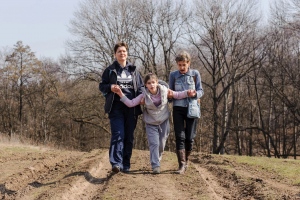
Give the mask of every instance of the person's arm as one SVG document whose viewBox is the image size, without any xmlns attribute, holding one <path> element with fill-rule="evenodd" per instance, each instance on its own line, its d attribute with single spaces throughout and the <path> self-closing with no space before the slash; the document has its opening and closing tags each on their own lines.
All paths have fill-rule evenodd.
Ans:
<svg viewBox="0 0 300 200">
<path fill-rule="evenodd" d="M 195 77 L 196 81 L 195 85 L 196 93 L 195 98 L 199 99 L 200 98 L 203 96 L 204 92 L 202 87 L 201 78 L 200 74 L 198 70 L 195 70 L 195 74 L 196 72 Z"/>
<path fill-rule="evenodd" d="M 177 91 L 171 91 L 173 94 L 173 98 L 176 99 L 181 99 L 189 97 L 194 97 L 196 95 L 196 91 L 194 90 L 184 90 L 186 91 L 181 91 L 175 92 Z"/>
<path fill-rule="evenodd" d="M 102 80 L 99 84 L 99 89 L 103 94 L 105 96 L 109 93 L 113 91 L 111 91 L 112 85 L 110 82 L 109 77 L 109 69 L 106 68 L 103 73 L 102 76 Z"/>
<path fill-rule="evenodd" d="M 172 102 L 173 96 L 173 91 L 175 90 L 174 83 L 175 81 L 172 75 L 173 72 L 171 72 L 169 76 L 169 84 L 168 97 L 168 101 L 171 102 Z"/>
<path fill-rule="evenodd" d="M 143 94 L 138 95 L 137 97 L 131 100 L 126 97 L 122 92 L 121 90 L 121 94 L 117 93 L 120 97 L 120 101 L 124 103 L 125 105 L 129 107 L 133 107 L 139 105 L 141 101 L 144 96 Z"/>
<path fill-rule="evenodd" d="M 137 72 L 136 70 L 136 74 L 137 78 L 136 76 L 137 82 L 137 95 L 138 95 L 142 94 L 143 90 L 142 88 L 144 88 L 143 80 L 141 75 L 138 70 Z"/>
<path fill-rule="evenodd" d="M 172 72 L 173 73 L 172 71 L 169 76 L 169 89 L 173 90 L 174 92 L 175 88 L 174 87 L 175 83 L 174 76 L 172 76 Z"/>
</svg>

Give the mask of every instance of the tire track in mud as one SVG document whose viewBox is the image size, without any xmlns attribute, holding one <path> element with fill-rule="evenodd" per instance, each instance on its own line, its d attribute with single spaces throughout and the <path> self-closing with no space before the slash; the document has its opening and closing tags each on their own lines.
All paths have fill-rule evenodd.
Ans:
<svg viewBox="0 0 300 200">
<path fill-rule="evenodd" d="M 191 162 L 191 163 L 196 169 L 199 173 L 202 179 L 205 181 L 207 188 L 211 193 L 211 199 L 218 200 L 223 200 L 224 198 L 229 199 L 233 198 L 230 195 L 223 187 L 219 186 L 218 182 L 213 179 L 217 178 L 211 174 L 208 170 L 199 166 L 198 164 L 194 163 Z"/>
<path fill-rule="evenodd" d="M 199 174 L 194 165 L 190 165 L 188 170 L 184 175 L 174 174 L 178 166 L 176 154 L 171 152 L 165 152 L 161 165 L 161 174 L 152 174 L 149 158 L 149 151 L 133 150 L 131 172 L 128 174 L 120 173 L 112 175 L 110 179 L 107 181 L 105 187 L 92 199 L 135 199 L 140 200 L 145 199 L 149 200 L 164 199 L 214 199 L 223 199 L 213 192 L 212 188 Z"/>
<path fill-rule="evenodd" d="M 96 195 L 97 191 L 102 188 L 104 184 L 108 179 L 108 174 L 107 172 L 110 167 L 108 154 L 108 150 L 107 152 L 101 153 L 101 159 L 100 159 L 86 172 L 85 172 L 83 176 L 78 178 L 78 180 L 74 183 L 72 183 L 72 186 L 66 190 L 65 189 L 63 196 L 60 198 L 63 200 L 71 200 L 69 199 L 76 200 L 87 199 L 91 199 Z"/>
<path fill-rule="evenodd" d="M 4 187 L 8 190 L 14 191 L 8 194 L 4 194 L 4 199 L 12 199 L 16 200 L 21 199 L 23 200 L 28 199 L 32 199 L 36 198 L 32 196 L 33 191 L 35 191 L 40 188 L 44 186 L 53 184 L 57 181 L 54 177 L 59 169 L 65 168 L 72 162 L 82 155 L 84 153 L 70 152 L 64 151 L 66 152 L 56 153 L 60 151 L 54 151 L 50 150 L 42 153 L 31 154 L 15 155 L 17 158 L 30 160 L 33 162 L 19 163 L 18 159 L 14 158 L 8 161 L 12 165 L 19 165 L 20 169 L 5 179 Z M 51 183 L 42 184 L 44 180 L 48 180 L 47 178 L 52 175 Z"/>
<path fill-rule="evenodd" d="M 278 178 L 276 173 L 263 170 L 258 170 L 246 164 L 236 163 L 235 158 L 231 159 L 216 155 L 211 155 L 199 154 L 193 156 L 193 164 L 210 187 L 219 198 L 228 199 L 272 199 L 277 200 L 286 199 L 300 199 L 299 187 L 290 185 L 286 182 L 281 183 Z"/>
<path fill-rule="evenodd" d="M 149 160 L 149 151 L 134 150 L 132 157 L 131 169 L 130 173 L 124 173 L 112 174 L 111 178 L 107 181 L 105 187 L 101 191 L 99 190 L 97 195 L 92 199 L 137 199 L 135 200 L 145 199 L 149 200 L 153 199 L 186 199 L 185 191 L 181 191 L 177 188 L 179 184 L 175 181 L 173 171 L 174 173 L 173 164 L 170 164 L 170 158 L 164 157 L 161 168 L 161 174 L 154 175 L 152 172 Z"/>
<path fill-rule="evenodd" d="M 164 153 L 161 165 L 161 174 L 153 175 L 149 159 L 149 151 L 133 150 L 131 172 L 127 174 L 124 173 L 112 174 L 108 156 L 108 149 L 95 149 L 90 152 L 86 152 L 55 150 L 39 150 L 27 152 L 25 148 L 17 153 L 15 151 L 1 151 L 0 166 L 0 171 L 7 175 L 0 176 L 0 199 L 11 200 L 47 200 L 70 199 L 74 200 L 123 199 L 154 199 L 205 199 L 209 200 L 230 199 L 300 199 L 299 186 L 293 185 L 282 177 L 277 177 L 276 173 L 263 170 L 260 171 L 250 166 L 236 162 L 234 158 L 196 153 L 192 154 L 187 172 L 183 175 L 174 174 L 178 166 L 176 154 L 168 151 Z M 7 167 L 12 166 L 10 171 Z"/>
</svg>

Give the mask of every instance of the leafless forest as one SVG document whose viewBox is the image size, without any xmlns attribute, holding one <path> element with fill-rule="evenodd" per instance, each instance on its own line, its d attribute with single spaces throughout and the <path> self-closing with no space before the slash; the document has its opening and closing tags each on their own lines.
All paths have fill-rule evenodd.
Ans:
<svg viewBox="0 0 300 200">
<path fill-rule="evenodd" d="M 257 0 L 197 0 L 193 1 L 167 0 L 84 0 L 80 5 L 68 27 L 74 39 L 68 41 L 67 48 L 69 53 L 54 61 L 48 58 L 38 59 L 27 44 L 17 40 L 14 47 L 0 49 L 0 134 L 9 138 L 19 138 L 28 140 L 34 144 L 48 144 L 59 148 L 78 149 L 84 151 L 109 146 L 110 136 L 110 128 L 108 118 L 104 113 L 104 98 L 98 89 L 102 72 L 113 60 L 113 45 L 120 40 L 129 43 L 129 60 L 135 64 L 143 75 L 149 72 L 156 73 L 160 79 L 168 81 L 169 72 L 176 69 L 174 54 L 181 49 L 189 51 L 193 57 L 191 67 L 200 70 L 205 95 L 201 100 L 202 115 L 198 125 L 198 132 L 195 142 L 195 150 L 207 153 L 220 153 L 256 156 L 269 156 L 281 158 L 300 156 L 300 4 L 300 0 L 276 0 L 272 7 L 267 21 L 263 21 L 258 9 Z M 139 120 L 135 135 L 135 149 L 148 149 L 143 122 Z M 166 150 L 174 151 L 175 145 L 171 118 L 171 131 Z"/>
</svg>

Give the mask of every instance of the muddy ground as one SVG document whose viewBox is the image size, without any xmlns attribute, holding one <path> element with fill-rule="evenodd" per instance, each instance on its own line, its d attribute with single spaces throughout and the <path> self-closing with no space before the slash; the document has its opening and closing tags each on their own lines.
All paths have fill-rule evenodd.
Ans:
<svg viewBox="0 0 300 200">
<path fill-rule="evenodd" d="M 30 146 L 0 144 L 0 199 L 39 200 L 47 199 L 56 200 L 78 200 L 113 199 L 172 199 L 201 199 L 205 200 L 232 199 L 240 200 L 245 199 L 300 199 L 300 185 L 293 185 L 292 181 L 276 174 L 269 170 L 258 169 L 250 165 L 237 163 L 234 156 L 226 157 L 219 155 L 211 155 L 196 153 L 192 154 L 187 173 L 183 175 L 173 174 L 177 167 L 177 159 L 175 153 L 165 151 L 161 165 L 162 174 L 153 175 L 149 162 L 149 151 L 133 150 L 131 173 L 127 174 L 123 173 L 113 174 L 108 159 L 108 149 L 97 149 L 90 152 L 66 151 Z"/>
</svg>

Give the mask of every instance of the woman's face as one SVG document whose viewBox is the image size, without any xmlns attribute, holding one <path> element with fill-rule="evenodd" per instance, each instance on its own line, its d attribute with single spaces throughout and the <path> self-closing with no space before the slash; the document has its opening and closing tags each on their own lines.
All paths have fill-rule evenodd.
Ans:
<svg viewBox="0 0 300 200">
<path fill-rule="evenodd" d="M 123 46 L 120 47 L 119 46 L 115 54 L 115 57 L 119 63 L 122 63 L 126 61 L 127 57 L 127 51 L 125 47 Z"/>
<path fill-rule="evenodd" d="M 150 79 L 146 82 L 146 86 L 149 91 L 151 94 L 155 94 L 157 93 L 157 89 L 158 81 L 155 79 Z"/>
<path fill-rule="evenodd" d="M 188 61 L 178 61 L 177 63 L 178 69 L 181 74 L 185 74 L 188 70 L 190 65 L 190 62 Z"/>
</svg>

